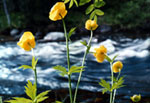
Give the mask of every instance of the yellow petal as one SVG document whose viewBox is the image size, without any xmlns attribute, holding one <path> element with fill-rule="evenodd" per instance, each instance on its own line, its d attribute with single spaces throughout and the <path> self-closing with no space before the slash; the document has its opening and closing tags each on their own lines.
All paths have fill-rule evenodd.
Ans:
<svg viewBox="0 0 150 103">
<path fill-rule="evenodd" d="M 99 48 L 95 48 L 96 53 L 95 51 L 94 55 L 96 58 L 98 62 L 102 63 L 105 59 L 105 55 L 107 52 L 107 50 L 104 46 L 105 45 L 100 46 Z"/>
<path fill-rule="evenodd" d="M 63 2 L 57 2 L 52 8 L 49 14 L 49 19 L 53 20 L 54 21 L 60 20 L 64 18 L 66 16 L 67 12 L 65 5 Z"/>
<path fill-rule="evenodd" d="M 105 60 L 105 55 L 103 54 L 97 54 L 96 57 L 97 61 L 101 63 Z"/>
<path fill-rule="evenodd" d="M 85 28 L 88 30 L 95 30 L 98 26 L 95 20 L 87 20 L 85 24 Z"/>
<path fill-rule="evenodd" d="M 22 48 L 27 51 L 29 51 L 33 48 L 34 48 L 36 44 L 35 39 L 32 33 L 30 32 L 24 32 L 24 33 L 17 44 L 18 45 Z"/>
<path fill-rule="evenodd" d="M 114 73 L 120 72 L 123 67 L 123 65 L 121 61 L 118 61 L 114 63 L 112 67 Z"/>
</svg>

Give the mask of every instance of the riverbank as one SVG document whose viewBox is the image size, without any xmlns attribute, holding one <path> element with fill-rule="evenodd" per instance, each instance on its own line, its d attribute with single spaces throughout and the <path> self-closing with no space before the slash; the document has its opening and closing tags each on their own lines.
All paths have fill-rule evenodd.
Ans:
<svg viewBox="0 0 150 103">
<path fill-rule="evenodd" d="M 110 39 L 114 40 L 118 40 L 120 38 L 129 38 L 134 39 L 138 38 L 145 39 L 149 37 L 150 37 L 150 29 L 148 28 L 140 28 L 128 29 L 124 29 L 108 26 L 110 25 L 100 25 L 96 31 L 94 31 L 94 35 L 97 39 L 98 37 L 98 41 L 103 41 L 109 38 Z M 37 40 L 43 39 L 46 35 L 52 32 L 63 32 L 63 27 L 59 26 L 57 27 L 52 24 L 53 25 L 49 25 L 43 30 L 37 30 L 32 28 L 20 29 L 12 28 L 8 28 L 0 32 L 0 42 L 14 41 L 18 41 L 21 36 L 22 35 L 24 31 L 32 31 L 35 36 Z M 78 40 L 82 38 L 90 35 L 90 32 L 88 31 L 84 28 L 77 28 L 74 34 L 71 38 L 71 40 Z M 49 39 L 51 40 L 47 40 L 47 42 L 60 41 L 62 40 L 53 40 Z M 61 28 L 56 30 L 54 28 Z"/>
<path fill-rule="evenodd" d="M 81 90 L 81 88 L 78 92 L 77 98 L 77 102 L 80 103 L 108 103 L 109 101 L 109 94 L 105 93 L 106 94 L 102 94 L 102 92 L 93 92 L 85 90 Z M 68 89 L 60 89 L 56 90 L 52 90 L 51 92 L 49 92 L 47 96 L 48 96 L 48 98 L 42 102 L 40 103 L 54 103 L 56 101 L 62 101 L 64 103 L 70 103 L 69 100 L 70 99 L 69 96 L 68 91 L 69 93 Z M 129 96 L 121 95 L 117 95 L 116 98 L 116 103 L 132 103 L 132 101 L 131 101 Z M 141 101 L 137 103 L 150 103 L 150 97 L 142 97 Z M 11 95 L 0 95 L 1 96 L 2 96 L 4 101 L 5 100 L 11 99 L 12 95 L 10 96 Z M 28 98 L 24 93 L 23 95 L 17 96 L 18 97 L 24 97 Z M 15 96 L 15 95 L 13 97 L 17 97 Z M 124 98 L 127 97 L 129 98 Z"/>
</svg>

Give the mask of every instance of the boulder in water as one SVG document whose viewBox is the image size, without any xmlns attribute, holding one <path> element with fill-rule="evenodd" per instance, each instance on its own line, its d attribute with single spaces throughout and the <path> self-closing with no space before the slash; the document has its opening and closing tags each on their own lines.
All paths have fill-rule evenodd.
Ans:
<svg viewBox="0 0 150 103">
<path fill-rule="evenodd" d="M 10 35 L 13 36 L 13 37 L 18 35 L 19 31 L 18 29 L 13 29 L 10 31 Z"/>
<path fill-rule="evenodd" d="M 62 32 L 50 32 L 49 34 L 48 32 L 44 38 L 44 40 L 63 40 L 64 38 L 64 33 Z"/>
</svg>

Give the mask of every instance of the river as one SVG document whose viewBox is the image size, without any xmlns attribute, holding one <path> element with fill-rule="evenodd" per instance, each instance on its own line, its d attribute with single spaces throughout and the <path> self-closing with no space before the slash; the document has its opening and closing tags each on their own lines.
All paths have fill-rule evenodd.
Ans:
<svg viewBox="0 0 150 103">
<path fill-rule="evenodd" d="M 124 87 L 118 90 L 117 94 L 121 94 L 126 96 L 123 98 L 128 98 L 134 94 L 140 94 L 143 96 L 150 96 L 150 57 L 150 38 L 144 39 L 138 39 L 122 38 L 116 41 L 110 39 L 100 42 L 94 37 L 92 41 L 91 51 L 100 46 L 101 45 L 105 45 L 108 50 L 108 54 L 111 58 L 117 54 L 119 55 L 116 60 L 122 61 L 124 65 L 121 75 L 125 77 Z M 30 52 L 26 52 L 19 47 L 15 42 L 7 42 L 3 43 L 0 43 L 0 94 L 17 95 L 24 94 L 24 86 L 28 80 L 34 81 L 32 70 L 26 70 L 18 69 L 18 67 L 25 64 L 30 65 L 32 53 Z M 36 57 L 39 59 L 37 67 L 38 77 L 38 87 L 41 88 L 51 89 L 68 88 L 68 83 L 67 76 L 63 77 L 60 76 L 57 71 L 51 68 L 56 65 L 61 65 L 67 67 L 66 56 L 65 42 L 56 42 L 38 43 L 38 41 L 36 47 L 34 50 Z M 88 54 L 85 65 L 86 67 L 83 73 L 81 81 L 79 88 L 92 91 L 101 91 L 101 87 L 98 83 L 101 77 L 102 78 L 108 81 L 110 80 L 110 71 L 109 64 L 106 60 L 102 63 L 98 63 L 92 54 Z M 70 43 L 70 49 L 71 65 L 81 65 L 83 54 L 85 49 L 80 42 L 81 40 L 77 40 Z M 73 88 L 77 80 L 78 74 L 72 74 Z M 85 36 L 82 40 L 88 40 Z"/>
</svg>

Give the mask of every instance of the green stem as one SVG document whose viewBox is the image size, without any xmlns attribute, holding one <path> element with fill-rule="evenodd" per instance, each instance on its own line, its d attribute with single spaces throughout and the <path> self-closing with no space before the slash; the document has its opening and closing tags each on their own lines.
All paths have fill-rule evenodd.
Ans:
<svg viewBox="0 0 150 103">
<path fill-rule="evenodd" d="M 82 62 L 82 66 L 84 66 L 85 59 L 89 51 L 89 46 L 90 46 L 93 35 L 93 31 L 91 29 L 91 35 L 87 45 L 87 48 L 84 54 L 84 56 Z M 78 90 L 79 84 L 81 79 L 83 68 L 82 68 L 79 75 L 77 84 L 74 96 L 74 102 L 72 103 L 76 103 L 76 98 Z"/>
<path fill-rule="evenodd" d="M 110 62 L 111 74 L 111 88 L 113 85 L 113 79 L 114 79 L 112 67 L 112 62 Z M 112 103 L 113 91 L 113 89 L 110 94 L 110 103 Z"/>
<path fill-rule="evenodd" d="M 34 76 L 36 89 L 35 98 L 37 95 L 37 73 L 36 68 L 37 67 L 33 68 L 34 72 Z M 35 57 L 33 48 L 31 49 L 32 51 L 32 56 Z M 37 103 L 37 101 L 34 102 Z"/>
<path fill-rule="evenodd" d="M 37 89 L 37 72 L 35 67 L 34 71 L 35 79 L 35 83 Z"/>
<path fill-rule="evenodd" d="M 114 92 L 113 96 L 113 100 L 112 103 L 116 102 L 115 101 L 115 97 L 117 89 L 115 89 Z M 117 77 L 116 81 L 118 81 L 121 73 L 121 71 L 120 71 Z"/>
<path fill-rule="evenodd" d="M 69 45 L 67 33 L 66 28 L 65 21 L 62 19 L 64 29 L 65 39 L 66 37 L 66 42 L 67 54 L 67 58 L 68 70 L 69 72 L 70 67 L 70 63 L 69 50 Z M 68 75 L 69 89 L 70 99 L 70 103 L 72 103 L 72 90 L 71 81 L 71 77 L 72 76 Z"/>
</svg>

